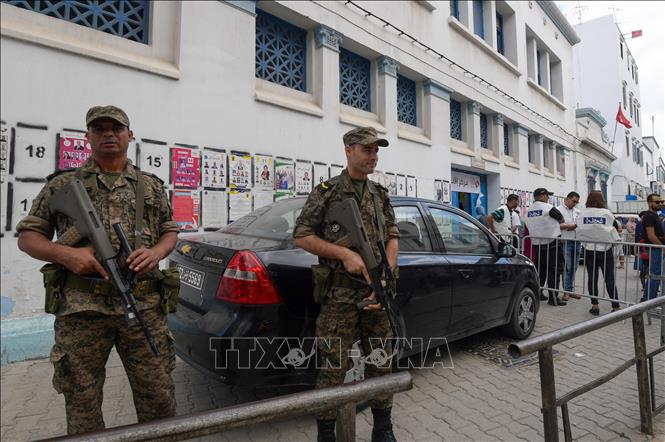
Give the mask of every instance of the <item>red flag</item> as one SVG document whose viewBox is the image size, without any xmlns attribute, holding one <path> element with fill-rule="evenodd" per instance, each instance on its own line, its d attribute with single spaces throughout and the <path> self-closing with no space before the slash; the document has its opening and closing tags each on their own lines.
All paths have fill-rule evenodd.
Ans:
<svg viewBox="0 0 665 442">
<path fill-rule="evenodd" d="M 620 103 L 616 117 L 616 121 L 621 124 L 627 128 L 631 128 L 632 126 L 630 122 L 623 114 L 621 109 L 621 105 Z"/>
<path fill-rule="evenodd" d="M 642 35 L 642 30 L 635 30 L 631 32 L 631 38 L 635 38 L 643 36 Z"/>
</svg>

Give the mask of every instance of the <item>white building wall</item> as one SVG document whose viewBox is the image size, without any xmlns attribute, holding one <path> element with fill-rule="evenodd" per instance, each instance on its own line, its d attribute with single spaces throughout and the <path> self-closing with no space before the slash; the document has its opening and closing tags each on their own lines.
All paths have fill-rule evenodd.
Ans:
<svg viewBox="0 0 665 442">
<path fill-rule="evenodd" d="M 244 151 L 344 165 L 341 135 L 356 125 L 374 125 L 392 144 L 380 152 L 379 170 L 417 176 L 424 184 L 436 179 L 450 181 L 451 167 L 487 175 L 489 208 L 497 206 L 503 198 L 502 188 L 523 192 L 545 186 L 561 197 L 577 187 L 580 174 L 575 149 L 575 93 L 571 44 L 537 2 L 486 2 L 493 18 L 496 8 L 509 13 L 507 35 L 514 35 L 514 43 L 506 50 L 513 62 L 499 55 L 450 16 L 448 2 L 357 2 L 362 6 L 505 92 L 501 94 L 380 23 L 344 2 L 260 2 L 256 6 L 308 30 L 308 92 L 302 94 L 255 78 L 255 17 L 242 8 L 254 2 L 157 2 L 153 4 L 153 43 L 147 46 L 0 3 L 2 22 L 0 81 L 0 111 L 7 128 L 19 129 L 18 122 L 46 126 L 47 140 L 66 128 L 84 130 L 84 113 L 91 105 L 115 103 L 127 111 L 139 145 L 143 139 Z M 407 128 L 396 121 L 395 78 L 374 68 L 374 111 L 369 114 L 346 109 L 339 104 L 339 66 L 336 52 L 326 46 L 316 47 L 314 29 L 322 24 L 343 35 L 342 46 L 373 60 L 375 66 L 384 55 L 398 62 L 399 72 L 419 82 L 420 128 Z M 2 241 L 3 296 L 14 302 L 2 319 L 40 314 L 43 302 L 38 263 L 17 250 L 13 229 L 20 216 L 15 208 Z M 511 142 L 518 152 L 516 160 L 504 156 L 501 142 L 493 154 L 479 147 L 477 115 L 465 113 L 472 134 L 465 143 L 450 139 L 448 93 L 437 84 L 448 90 L 456 100 L 478 103 L 480 111 L 487 113 L 489 132 L 495 131 L 494 114 L 513 126 Z M 561 64 L 561 100 L 527 78 L 527 27 Z M 545 143 L 552 142 L 567 149 L 565 174 L 528 166 L 526 134 L 541 135 Z M 28 185 L 10 173 L 8 179 L 16 190 Z M 436 84 L 427 90 L 422 83 L 432 79 Z M 3 214 L 8 203 L 3 193 Z M 496 45 L 490 34 L 485 39 Z"/>
<path fill-rule="evenodd" d="M 630 183 L 634 195 L 635 183 L 648 189 L 650 179 L 646 175 L 646 165 L 640 165 L 633 161 L 633 143 L 638 144 L 643 151 L 641 123 L 638 125 L 634 115 L 630 116 L 629 101 L 630 93 L 639 103 L 640 97 L 640 88 L 628 68 L 628 58 L 633 59 L 628 47 L 611 15 L 607 15 L 575 26 L 576 31 L 583 41 L 574 47 L 575 59 L 575 80 L 577 92 L 577 102 L 580 107 L 590 106 L 596 108 L 608 122 L 606 129 L 611 140 L 614 139 L 613 153 L 619 158 L 612 165 L 611 192 L 614 200 L 624 200 Z M 625 117 L 631 121 L 632 129 L 627 129 L 619 123 L 614 136 L 615 120 L 619 104 Z M 626 82 L 626 95 L 627 107 L 623 108 L 622 82 Z M 623 59 L 621 58 L 620 41 L 623 46 Z M 630 141 L 626 147 L 626 135 Z"/>
</svg>

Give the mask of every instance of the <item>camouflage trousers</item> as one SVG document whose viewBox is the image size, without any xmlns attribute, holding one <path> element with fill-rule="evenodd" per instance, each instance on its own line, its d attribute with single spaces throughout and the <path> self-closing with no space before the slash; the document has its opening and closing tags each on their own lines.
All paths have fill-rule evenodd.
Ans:
<svg viewBox="0 0 665 442">
<path fill-rule="evenodd" d="M 158 307 L 142 311 L 144 318 L 154 337 L 161 354 L 157 357 L 153 354 L 140 327 L 128 328 L 123 315 L 106 315 L 98 312 L 88 311 L 55 317 L 55 344 L 52 349 L 50 359 L 54 366 L 53 387 L 65 397 L 68 435 L 105 428 L 102 412 L 103 388 L 106 373 L 105 368 L 110 352 L 114 345 L 123 363 L 132 389 L 134 403 L 139 422 L 175 416 L 175 389 L 171 374 L 175 366 L 175 355 L 172 337 L 167 327 L 165 316 Z"/>
<path fill-rule="evenodd" d="M 346 373 L 351 368 L 351 361 L 349 355 L 356 338 L 360 337 L 361 350 L 366 358 L 364 375 L 366 379 L 391 373 L 391 364 L 392 358 L 385 363 L 374 364 L 367 357 L 378 349 L 383 350 L 385 355 L 391 355 L 391 347 L 387 339 L 392 337 L 390 325 L 386 312 L 382 310 L 359 310 L 355 303 L 359 298 L 357 290 L 333 287 L 330 295 L 325 299 L 316 323 L 317 350 L 319 369 L 316 385 L 316 389 L 341 385 L 344 381 Z M 392 407 L 392 395 L 372 399 L 369 403 L 372 408 L 383 409 Z M 324 412 L 317 416 L 318 419 L 336 419 L 336 410 L 332 409 Z"/>
</svg>

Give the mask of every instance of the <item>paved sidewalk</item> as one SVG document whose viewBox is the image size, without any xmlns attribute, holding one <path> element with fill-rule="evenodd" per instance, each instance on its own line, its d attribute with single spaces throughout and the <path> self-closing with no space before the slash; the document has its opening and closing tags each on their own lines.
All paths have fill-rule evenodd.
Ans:
<svg viewBox="0 0 665 442">
<path fill-rule="evenodd" d="M 395 397 L 394 420 L 398 439 L 402 441 L 492 441 L 543 440 L 538 363 L 536 359 L 521 365 L 505 367 L 511 360 L 504 353 L 508 341 L 497 332 L 492 331 L 451 344 L 454 368 L 413 370 L 414 388 Z M 51 387 L 52 365 L 45 359 L 12 364 L 2 367 L 1 420 L 1 440 L 6 441 L 22 441 L 62 435 L 65 431 L 64 399 Z M 633 440 L 638 441 L 665 440 L 665 412 L 655 418 L 656 437 L 650 437 L 639 432 L 639 417 L 635 371 L 633 367 L 612 381 L 572 401 L 570 408 L 573 439 L 587 441 Z M 601 374 L 605 373 L 633 356 L 632 330 L 630 320 L 555 347 L 556 390 L 559 396 Z M 179 360 L 174 374 L 179 415 L 232 405 L 296 391 L 268 389 L 255 390 L 225 386 L 201 374 Z M 108 365 L 103 409 L 107 427 L 137 422 L 130 389 L 119 358 L 113 353 Z M 315 441 L 316 430 L 313 418 L 305 417 L 244 430 L 238 430 L 201 439 L 212 441 Z M 557 308 L 542 303 L 535 334 L 540 334 L 590 318 L 588 300 L 578 300 Z M 658 404 L 665 402 L 665 353 L 656 359 L 657 399 Z M 371 432 L 371 412 L 366 410 L 358 415 L 358 440 L 369 440 Z M 646 329 L 648 350 L 658 345 L 660 324 L 656 321 Z M 601 304 L 602 312 L 609 312 L 609 305 Z"/>
</svg>

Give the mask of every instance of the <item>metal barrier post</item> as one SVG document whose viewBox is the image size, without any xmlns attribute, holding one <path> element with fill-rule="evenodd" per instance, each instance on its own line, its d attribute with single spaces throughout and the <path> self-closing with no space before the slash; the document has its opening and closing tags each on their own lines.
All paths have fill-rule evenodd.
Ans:
<svg viewBox="0 0 665 442">
<path fill-rule="evenodd" d="M 635 355 L 639 403 L 640 411 L 641 431 L 645 433 L 653 435 L 653 425 L 651 401 L 649 385 L 649 378 L 646 351 L 645 334 L 643 313 L 632 317 L 633 330 L 635 350 Z"/>
<path fill-rule="evenodd" d="M 336 430 L 336 440 L 340 442 L 354 442 L 356 439 L 356 403 L 347 403 L 338 409 L 337 413 Z"/>
<path fill-rule="evenodd" d="M 539 363 L 541 383 L 542 405 L 542 409 L 544 430 L 545 442 L 559 442 L 558 420 L 556 402 L 556 393 L 554 371 L 553 355 L 552 346 L 547 347 L 539 350 Z"/>
</svg>

